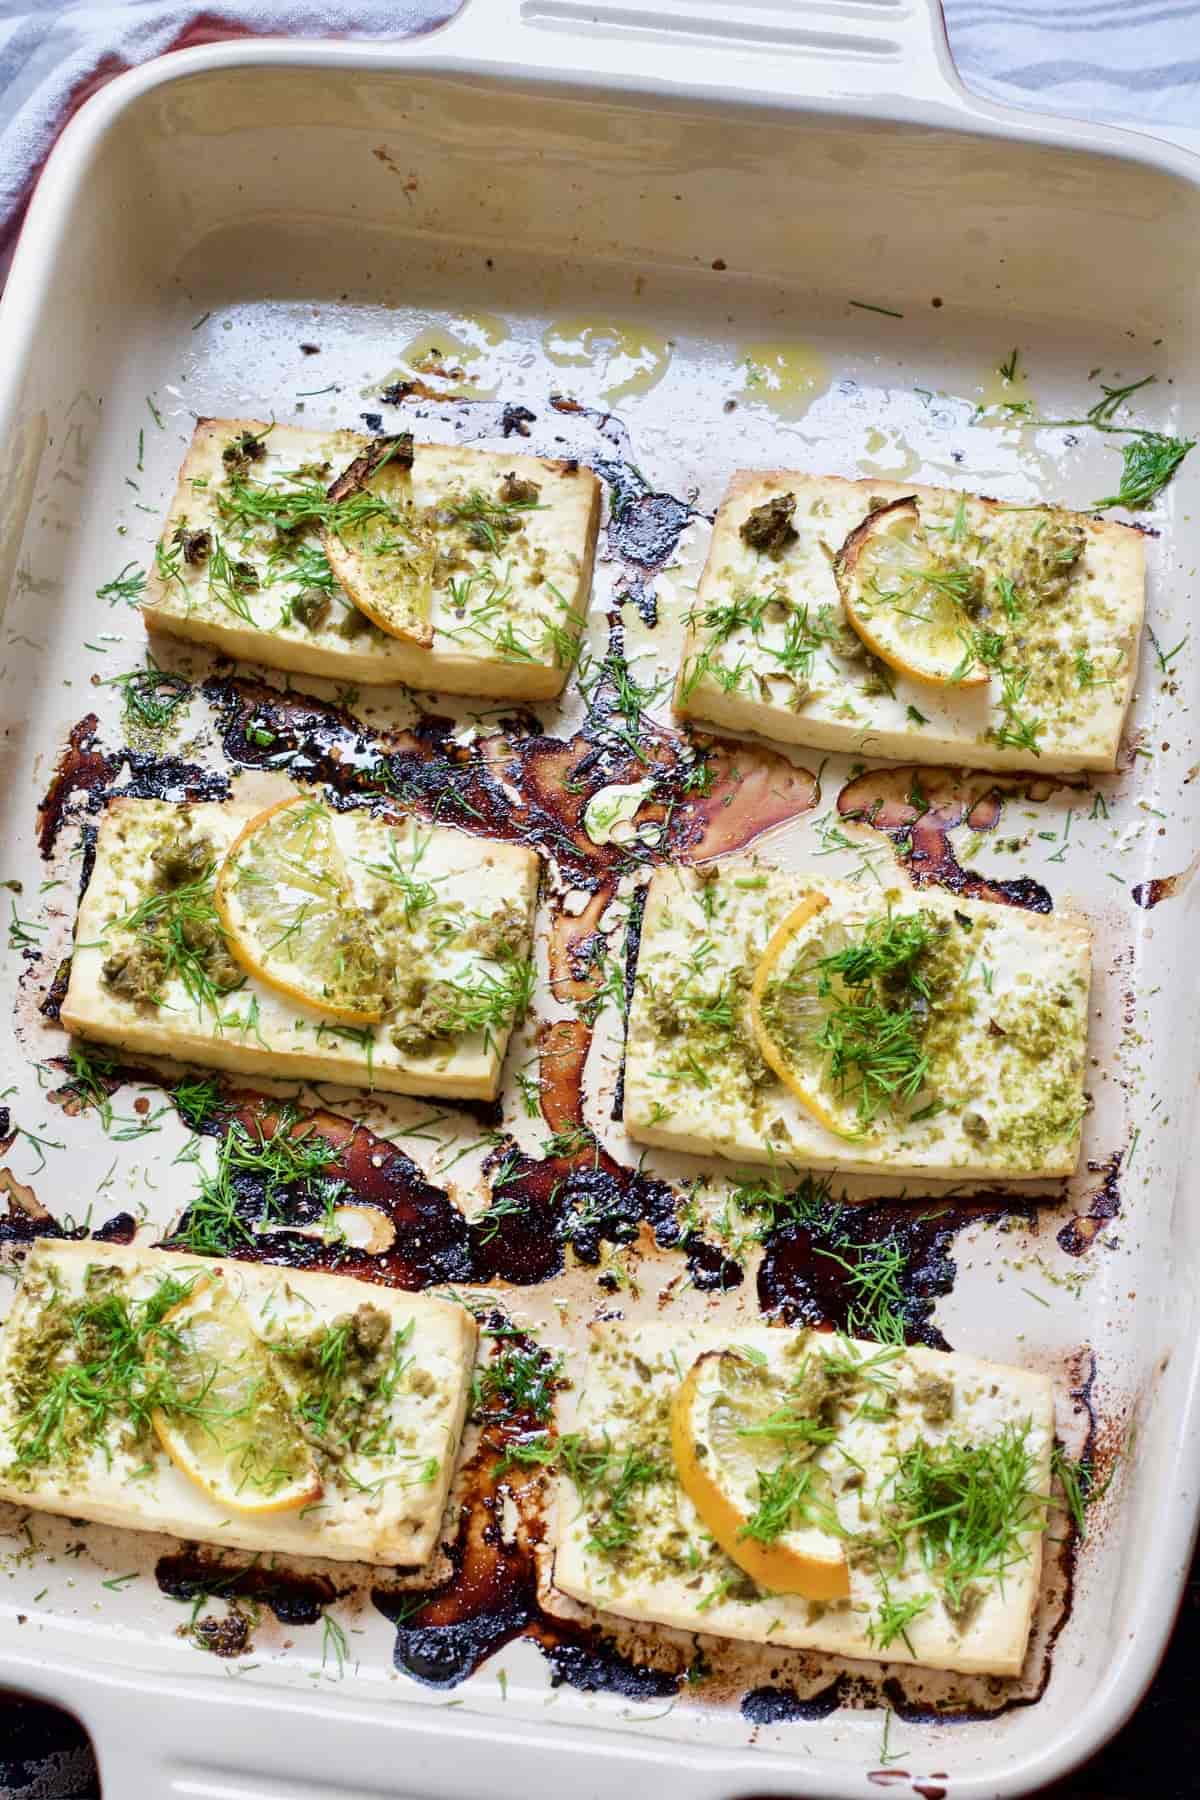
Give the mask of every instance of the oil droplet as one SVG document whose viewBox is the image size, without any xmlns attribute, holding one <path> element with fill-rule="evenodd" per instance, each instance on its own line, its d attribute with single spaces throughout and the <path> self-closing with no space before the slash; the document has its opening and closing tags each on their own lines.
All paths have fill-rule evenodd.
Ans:
<svg viewBox="0 0 1200 1800">
<path fill-rule="evenodd" d="M 403 348 L 399 365 L 385 375 L 379 387 L 417 378 L 437 393 L 454 394 L 472 398 L 494 397 L 501 384 L 493 353 L 509 338 L 505 321 L 489 314 L 455 314 L 418 332 Z"/>
<path fill-rule="evenodd" d="M 977 422 L 993 427 L 1020 426 L 1037 417 L 1038 409 L 1024 364 L 1017 349 L 1003 363 L 987 370 L 975 390 L 977 398 Z"/>
<path fill-rule="evenodd" d="M 543 335 L 543 349 L 549 361 L 556 366 L 587 368 L 599 377 L 598 395 L 609 404 L 649 393 L 665 376 L 671 359 L 671 342 L 663 336 L 641 325 L 598 318 L 577 317 L 550 322 Z"/>
<path fill-rule="evenodd" d="M 859 457 L 857 465 L 860 475 L 890 480 L 901 481 L 913 475 L 920 466 L 921 457 L 896 429 L 885 430 L 872 426 L 867 432 L 864 445 L 867 455 Z"/>
<path fill-rule="evenodd" d="M 742 366 L 742 392 L 747 401 L 761 403 L 785 418 L 801 418 L 814 400 L 827 390 L 830 380 L 829 368 L 823 358 L 810 347 L 794 343 L 760 343 L 744 345 Z"/>
</svg>

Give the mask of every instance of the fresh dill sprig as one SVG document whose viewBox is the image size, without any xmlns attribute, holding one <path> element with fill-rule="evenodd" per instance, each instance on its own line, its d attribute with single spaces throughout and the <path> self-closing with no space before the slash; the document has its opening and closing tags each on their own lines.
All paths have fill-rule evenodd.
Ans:
<svg viewBox="0 0 1200 1800">
<path fill-rule="evenodd" d="M 277 1118 L 274 1131 L 268 1135 L 259 1124 L 252 1129 L 235 1119 L 222 1140 L 214 1172 L 199 1173 L 199 1191 L 188 1206 L 171 1242 L 201 1255 L 223 1255 L 254 1242 L 263 1223 L 280 1218 L 289 1189 L 300 1188 L 302 1198 L 311 1198 L 317 1185 L 326 1205 L 345 1189 L 336 1171 L 337 1154 L 333 1146 L 310 1124 L 297 1130 L 288 1112 Z M 248 1217 L 247 1201 L 259 1200 L 258 1212 Z"/>
<path fill-rule="evenodd" d="M 996 1435 L 977 1444 L 920 1440 L 900 1455 L 885 1488 L 887 1530 L 900 1562 L 910 1541 L 914 1541 L 922 1562 L 939 1583 L 951 1614 L 962 1614 L 970 1605 L 973 1584 L 1002 1578 L 1006 1570 L 1027 1556 L 1024 1533 L 1043 1522 L 1046 1502 L 1031 1487 L 1032 1462 L 1028 1422 L 1022 1427 L 1010 1422 Z"/>
<path fill-rule="evenodd" d="M 1141 432 L 1123 446 L 1121 478 L 1117 492 L 1093 502 L 1093 510 L 1101 510 L 1113 506 L 1120 506 L 1128 510 L 1139 510 L 1147 507 L 1168 484 L 1197 441 L 1151 432 Z"/>
<path fill-rule="evenodd" d="M 226 995 L 245 985 L 245 977 L 239 973 L 234 981 L 215 980 L 209 966 L 213 949 L 224 943 L 225 933 L 214 906 L 213 889 L 214 864 L 210 865 L 199 877 L 164 891 L 150 893 L 135 907 L 113 920 L 113 927 L 136 937 L 143 947 L 152 951 L 162 966 L 162 987 L 177 978 L 197 1007 L 215 1008 Z"/>
<path fill-rule="evenodd" d="M 96 590 L 96 598 L 107 600 L 111 607 L 120 599 L 132 606 L 137 606 L 146 586 L 146 573 L 135 561 L 129 561 L 116 576 Z"/>
<path fill-rule="evenodd" d="M 1085 1459 L 1073 1460 L 1057 1440 L 1052 1448 L 1051 1463 L 1052 1478 L 1057 1480 L 1063 1489 L 1065 1509 L 1069 1514 L 1078 1537 L 1082 1541 L 1086 1536 L 1086 1512 L 1093 1498 L 1094 1473 L 1091 1463 Z"/>
<path fill-rule="evenodd" d="M 549 1422 L 553 1408 L 553 1396 L 559 1385 L 563 1360 L 533 1344 L 507 1343 L 488 1362 L 477 1368 L 473 1378 L 472 1403 L 475 1414 L 495 1418 L 530 1417 L 537 1425 Z"/>
<path fill-rule="evenodd" d="M 108 1081 L 116 1074 L 117 1066 L 115 1060 L 94 1046 L 72 1043 L 68 1050 L 68 1063 L 71 1071 L 69 1087 L 85 1108 L 95 1110 L 105 1133 L 110 1130 L 114 1118 Z"/>
<path fill-rule="evenodd" d="M 345 1667 L 349 1652 L 348 1641 L 344 1628 L 326 1611 L 323 1615 L 322 1660 L 323 1671 L 331 1658 L 336 1668 L 336 1679 L 340 1680 L 344 1677 Z"/>
<path fill-rule="evenodd" d="M 398 890 L 403 899 L 405 925 L 411 928 L 422 914 L 436 905 L 437 897 L 434 881 L 417 877 L 416 872 L 433 838 L 432 830 L 422 838 L 420 831 L 415 829 L 410 850 L 403 854 L 396 833 L 389 832 L 386 859 L 362 864 L 367 872 Z"/>
<path fill-rule="evenodd" d="M 635 1524 L 630 1511 L 637 1492 L 663 1479 L 665 1471 L 656 1459 L 634 1445 L 619 1453 L 606 1438 L 600 1444 L 579 1434 L 566 1434 L 559 1441 L 560 1463 L 585 1504 L 592 1505 L 599 1499 L 604 1505 L 595 1505 L 591 1521 L 592 1533 L 586 1548 L 609 1556 L 625 1548 L 634 1537 Z"/>
<path fill-rule="evenodd" d="M 706 636 L 702 649 L 683 666 L 679 696 L 686 702 L 706 675 L 728 690 L 739 685 L 749 669 L 743 658 L 733 667 L 717 660 L 717 653 L 733 639 L 747 633 L 764 654 L 777 665 L 777 673 L 790 678 L 799 686 L 810 681 L 816 654 L 839 637 L 839 627 L 833 608 L 826 604 L 812 611 L 807 604 L 795 604 L 785 593 L 774 591 L 759 595 L 740 595 L 725 603 L 711 605 L 689 616 L 688 624 L 701 628 Z M 779 645 L 763 641 L 763 633 L 772 619 L 783 622 L 783 642 Z"/>
<path fill-rule="evenodd" d="M 1152 374 L 1123 386 L 1111 387 L 1104 383 L 1100 384 L 1103 397 L 1089 408 L 1086 417 L 1088 422 L 1098 427 L 1109 425 L 1122 405 L 1127 403 L 1132 395 L 1147 386 L 1155 383 L 1156 377 Z"/>
<path fill-rule="evenodd" d="M 450 994 L 450 1005 L 444 1028 L 449 1035 L 459 1036 L 482 1032 L 486 1043 L 492 1044 L 494 1033 L 522 1022 L 533 999 L 535 988 L 535 969 L 531 959 L 500 953 L 495 959 L 496 969 L 481 967 L 471 979 L 447 984 Z"/>
<path fill-rule="evenodd" d="M 845 1286 L 851 1295 L 846 1327 L 848 1334 L 855 1338 L 868 1338 L 882 1343 L 902 1345 L 906 1342 L 905 1308 L 907 1303 L 900 1277 L 907 1271 L 908 1260 L 901 1245 L 890 1240 L 866 1246 L 851 1259 L 839 1253 L 841 1248 L 851 1248 L 848 1240 L 838 1239 L 839 1248 L 815 1245 L 815 1253 L 835 1261 L 846 1273 Z"/>
<path fill-rule="evenodd" d="M 921 1022 L 916 1003 L 928 1001 L 929 991 L 921 971 L 922 960 L 934 941 L 934 930 L 920 913 L 869 920 L 859 941 L 820 959 L 816 966 L 816 992 L 823 1016 L 814 1041 L 826 1059 L 829 1077 L 842 1093 L 854 1099 L 861 1124 L 870 1124 L 882 1109 L 918 1093 L 929 1064 L 921 1045 Z"/>
<path fill-rule="evenodd" d="M 810 1461 L 791 1463 L 785 1461 L 772 1470 L 758 1470 L 757 1507 L 739 1531 L 739 1537 L 770 1545 L 798 1522 L 807 1522 L 811 1515 L 809 1503 L 816 1470 Z"/>
<path fill-rule="evenodd" d="M 141 727 L 148 730 L 162 730 L 172 724 L 179 709 L 186 706 L 193 692 L 192 685 L 185 677 L 159 669 L 150 658 L 150 667 L 110 678 L 101 684 L 121 688 L 126 728 Z"/>
<path fill-rule="evenodd" d="M 934 1596 L 927 1592 L 902 1600 L 893 1599 L 886 1578 L 881 1572 L 879 1578 L 881 1598 L 874 1614 L 868 1624 L 868 1636 L 873 1645 L 880 1650 L 885 1650 L 898 1638 L 902 1639 L 911 1656 L 916 1654 L 908 1632 L 908 1627 L 932 1605 Z"/>
<path fill-rule="evenodd" d="M 162 1409 L 203 1419 L 214 1411 L 204 1392 L 187 1399 L 175 1389 L 171 1353 L 180 1340 L 166 1318 L 192 1291 L 196 1278 L 181 1280 L 167 1276 L 145 1300 L 131 1301 L 101 1281 L 73 1301 L 61 1296 L 51 1313 L 52 1337 L 42 1333 L 42 1353 L 16 1376 L 12 1396 L 15 1464 L 24 1470 L 68 1460 L 74 1455 L 100 1446 L 107 1455 L 106 1437 L 113 1418 L 120 1419 L 137 1438 L 150 1433 L 153 1413 Z"/>
<path fill-rule="evenodd" d="M 756 1236 L 760 1241 L 776 1230 L 790 1225 L 813 1225 L 832 1202 L 832 1187 L 828 1178 L 807 1171 L 793 1189 L 786 1190 L 776 1175 L 751 1177 L 735 1184 L 730 1193 L 730 1203 L 736 1211 L 757 1221 Z"/>
<path fill-rule="evenodd" d="M 210 1120 L 220 1104 L 222 1095 L 220 1080 L 214 1075 L 202 1079 L 198 1078 L 181 1082 L 171 1092 L 172 1100 L 185 1123 L 195 1131 Z"/>
</svg>

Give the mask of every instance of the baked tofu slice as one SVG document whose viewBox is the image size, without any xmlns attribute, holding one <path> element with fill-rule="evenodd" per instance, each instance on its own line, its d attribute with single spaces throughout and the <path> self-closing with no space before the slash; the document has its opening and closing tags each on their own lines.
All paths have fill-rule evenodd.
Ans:
<svg viewBox="0 0 1200 1800">
<path fill-rule="evenodd" d="M 1057 509 L 1018 507 L 942 489 L 772 471 L 736 474 L 718 511 L 711 546 L 689 622 L 675 694 L 676 710 L 686 718 L 787 743 L 872 756 L 1000 769 L 1031 767 L 1056 771 L 1113 768 L 1134 683 L 1144 611 L 1143 536 L 1131 527 Z M 833 566 L 846 541 L 873 510 L 914 495 L 945 593 L 965 597 L 964 639 L 984 633 L 989 679 L 977 685 L 914 679 L 871 655 L 848 621 Z M 964 642 L 964 674 L 973 667 Z"/>
<path fill-rule="evenodd" d="M 650 881 L 628 1028 L 624 1115 L 629 1135 L 640 1142 L 731 1162 L 938 1177 L 1039 1177 L 1071 1173 L 1080 1154 L 1091 940 L 1086 922 L 1062 912 L 1046 916 L 929 890 L 864 888 L 786 873 L 744 858 L 702 869 L 662 868 Z M 920 1074 L 891 1105 L 880 1101 L 870 1122 L 833 1131 L 769 1067 L 752 1022 L 752 989 L 773 933 L 813 893 L 828 900 L 829 940 L 811 945 L 814 979 L 800 996 L 798 1042 L 819 1083 L 801 1078 L 800 1092 L 825 1098 L 838 1065 L 815 1041 L 841 1042 L 845 1074 L 833 1086 L 852 1101 L 858 1093 L 854 1048 L 894 1025 L 901 998 L 889 1008 L 889 1021 L 855 1009 L 875 1001 L 869 990 L 838 989 L 848 1011 L 835 1012 L 811 993 L 820 983 L 820 958 L 909 924 L 929 941 L 927 954 L 911 964 L 914 981 L 902 1003 L 909 1012 L 906 1068 Z M 885 1057 L 875 1064 L 882 1081 L 896 1072 Z"/>
<path fill-rule="evenodd" d="M 1054 1429 L 1053 1391 L 1046 1376 L 961 1355 L 847 1340 L 830 1334 L 747 1326 L 737 1330 L 679 1324 L 594 1324 L 567 1466 L 577 1477 L 559 1477 L 553 1585 L 575 1599 L 624 1618 L 759 1643 L 974 1673 L 1014 1675 L 1021 1671 L 1039 1586 Z M 698 1357 L 724 1351 L 748 1374 L 776 1381 L 797 1419 L 813 1414 L 805 1488 L 815 1515 L 836 1520 L 828 1535 L 846 1556 L 848 1598 L 813 1602 L 793 1593 L 763 1591 L 715 1542 L 679 1483 L 670 1427 L 672 1401 Z M 954 1508 L 970 1519 L 958 1558 L 948 1557 L 937 1520 L 923 1528 L 916 1523 L 921 1505 L 947 1519 Z M 785 1468 L 803 1438 L 796 1433 L 774 1448 Z"/>
<path fill-rule="evenodd" d="M 476 1326 L 466 1309 L 452 1302 L 386 1289 L 339 1275 L 298 1271 L 99 1243 L 38 1241 L 31 1251 L 0 1342 L 0 1495 L 18 1504 L 120 1527 L 156 1531 L 250 1551 L 292 1553 L 410 1568 L 422 1567 L 436 1546 L 466 1413 L 474 1361 Z M 216 1499 L 167 1455 L 149 1418 L 146 1399 L 162 1398 L 153 1373 L 156 1347 L 172 1359 L 171 1340 L 155 1336 L 153 1322 L 179 1292 L 208 1293 L 214 1284 L 234 1298 L 294 1411 L 296 1438 L 312 1447 L 321 1489 L 300 1509 L 255 1512 Z M 343 1341 L 337 1357 L 320 1358 L 332 1335 Z M 79 1397 L 97 1389 L 103 1397 L 90 1408 Z M 213 1402 L 212 1430 L 221 1431 L 220 1407 Z M 260 1379 L 249 1405 L 267 1389 Z"/>
<path fill-rule="evenodd" d="M 337 1083 L 409 1094 L 494 1099 L 508 1038 L 527 998 L 539 865 L 536 852 L 409 819 L 390 823 L 359 812 L 332 814 L 334 835 L 357 902 L 375 921 L 390 974 L 386 1012 L 377 1024 L 347 1026 L 278 991 L 232 963 L 210 899 L 216 869 L 256 807 L 212 802 L 188 807 L 151 800 L 116 799 L 100 821 L 94 868 L 79 910 L 70 980 L 61 1018 L 77 1035 L 127 1050 L 254 1075 Z M 156 912 L 154 936 L 184 932 L 193 954 L 147 965 L 146 912 Z M 179 886 L 180 861 L 191 877 Z"/>
<path fill-rule="evenodd" d="M 380 466 L 377 441 L 349 431 L 321 432 L 239 418 L 198 422 L 150 572 L 142 609 L 146 627 L 279 669 L 356 684 L 401 683 L 425 690 L 526 700 L 553 699 L 566 683 L 588 608 L 600 507 L 600 484 L 591 471 L 572 462 L 391 439 L 395 452 Z M 390 531 L 396 555 L 381 554 Z"/>
</svg>

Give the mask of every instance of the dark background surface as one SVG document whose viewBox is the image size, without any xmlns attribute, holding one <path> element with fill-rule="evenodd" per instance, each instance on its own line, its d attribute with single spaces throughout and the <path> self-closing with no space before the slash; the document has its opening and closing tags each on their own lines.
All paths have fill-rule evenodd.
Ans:
<svg viewBox="0 0 1200 1800">
<path fill-rule="evenodd" d="M 1156 1680 L 1134 1718 L 1097 1757 L 1071 1777 L 1047 1791 L 1058 1800 L 1192 1800 L 1200 1794 L 1200 1708 L 1197 1704 L 1197 1678 L 1200 1673 L 1200 1554 L 1194 1564 L 1170 1648 Z M 0 1800 L 96 1800 L 99 1793 L 94 1765 L 85 1735 L 66 1715 L 37 1703 L 0 1695 Z M 109 1794 L 104 1800 L 153 1800 L 152 1796 Z"/>
</svg>

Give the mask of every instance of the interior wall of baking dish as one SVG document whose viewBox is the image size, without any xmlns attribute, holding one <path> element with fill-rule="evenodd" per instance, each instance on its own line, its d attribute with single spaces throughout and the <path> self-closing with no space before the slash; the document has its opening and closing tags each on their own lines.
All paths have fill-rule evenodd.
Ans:
<svg viewBox="0 0 1200 1800">
<path fill-rule="evenodd" d="M 89 504 L 89 470 L 104 453 L 106 398 L 119 388 L 144 395 L 143 349 L 185 287 L 198 306 L 304 295 L 323 302 L 402 293 L 409 266 L 443 276 L 449 305 L 489 254 L 580 296 L 603 286 L 614 270 L 653 280 L 660 312 L 720 329 L 729 294 L 773 286 L 793 295 L 797 320 L 852 295 L 929 315 L 929 330 L 1008 346 L 1012 319 L 1058 346 L 1124 330 L 1166 341 L 1174 386 L 1157 394 L 1160 424 L 1169 430 L 1182 392 L 1200 396 L 1195 365 L 1200 196 L 1188 183 L 1136 160 L 906 126 L 631 95 L 623 99 L 429 72 L 255 66 L 186 76 L 154 87 L 115 120 L 72 207 L 73 226 L 47 289 L 16 434 L 0 452 L 0 571 L 4 596 L 23 580 L 19 530 L 31 506 L 39 531 L 38 576 L 49 598 L 66 583 Z M 1138 1564 L 1168 1501 L 1181 1499 L 1178 1423 L 1192 1382 L 1199 1249 L 1193 1183 L 1188 1179 L 1155 1195 L 1129 1360 L 1142 1400 L 1137 1453 L 1115 1541 L 1094 1552 L 1105 1579 L 1085 1582 L 1054 1670 L 1058 1724 L 1100 1701 L 1130 1634 L 1155 1616 Z M 1196 983 L 1184 946 L 1197 938 L 1197 889 L 1138 924 L 1130 978 L 1176 988 L 1170 1039 L 1146 1040 L 1140 1053 L 1175 1097 L 1177 1164 L 1194 1166 Z M 983 1730 L 1003 1733 L 1011 1758 L 1032 1750 L 1049 1728 L 1036 1707 L 1015 1711 Z M 20 718 L 8 721 L 7 758 L 22 768 L 49 746 Z M 1177 568 L 1194 569 L 1193 519 L 1173 513 Z"/>
</svg>

